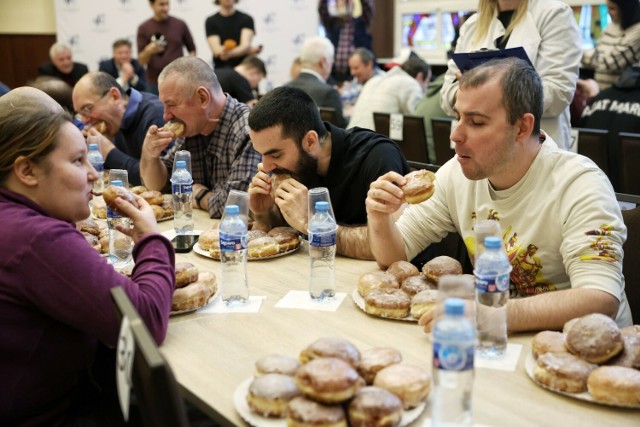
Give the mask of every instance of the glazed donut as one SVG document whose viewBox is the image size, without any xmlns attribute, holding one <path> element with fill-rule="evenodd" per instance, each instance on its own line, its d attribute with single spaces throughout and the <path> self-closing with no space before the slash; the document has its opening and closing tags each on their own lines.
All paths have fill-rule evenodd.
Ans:
<svg viewBox="0 0 640 427">
<path fill-rule="evenodd" d="M 563 326 L 563 331 L 561 331 L 565 334 L 567 334 L 570 329 L 579 319 L 580 318 L 575 318 L 566 322 Z"/>
<path fill-rule="evenodd" d="M 294 228 L 290 227 L 276 227 L 269 231 L 267 235 L 274 238 L 278 242 L 279 246 L 280 252 L 284 252 L 295 249 L 300 246 L 301 240 L 298 233 Z"/>
<path fill-rule="evenodd" d="M 251 411 L 263 416 L 275 418 L 284 418 L 287 414 L 287 406 L 290 400 L 301 394 L 293 377 L 275 373 L 270 373 L 254 378 L 250 385 L 246 400 Z"/>
<path fill-rule="evenodd" d="M 349 426 L 354 427 L 385 426 L 396 426 L 400 424 L 403 413 L 403 408 L 402 401 L 394 394 L 384 389 L 377 387 L 369 386 L 359 390 L 351 401 L 348 408 L 348 412 Z"/>
<path fill-rule="evenodd" d="M 295 397 L 288 403 L 287 420 L 287 427 L 347 427 L 345 415 L 342 406 L 338 405 L 326 405 L 301 397 Z"/>
<path fill-rule="evenodd" d="M 164 216 L 164 210 L 161 206 L 155 205 L 152 204 L 151 207 L 153 211 L 156 221 L 157 221 L 161 220 Z"/>
<path fill-rule="evenodd" d="M 584 360 L 567 352 L 558 353 L 548 352 L 538 356 L 533 372 L 534 380 L 543 385 L 553 390 L 558 391 L 572 393 L 579 393 L 587 390 L 587 379 L 590 373 L 596 366 L 591 364 Z"/>
<path fill-rule="evenodd" d="M 153 190 L 148 190 L 140 194 L 141 197 L 151 205 L 156 205 L 161 206 L 163 202 L 163 196 L 161 192 Z"/>
<path fill-rule="evenodd" d="M 400 363 L 402 362 L 402 355 L 398 350 L 387 347 L 374 347 L 363 351 L 361 359 L 357 366 L 358 372 L 368 385 L 373 384 L 376 374 L 382 369 L 393 364 Z"/>
<path fill-rule="evenodd" d="M 399 289 L 379 289 L 370 292 L 364 297 L 365 305 L 365 311 L 372 315 L 388 318 L 404 318 L 409 316 L 411 300 L 407 294 Z"/>
<path fill-rule="evenodd" d="M 435 181 L 436 177 L 433 172 L 425 170 L 416 170 L 404 176 L 407 181 L 405 185 L 400 187 L 404 193 L 405 201 L 410 204 L 415 204 L 420 203 L 430 198 L 433 194 L 435 190 Z"/>
<path fill-rule="evenodd" d="M 555 331 L 541 331 L 534 336 L 531 343 L 531 347 L 534 358 L 538 358 L 542 354 L 549 352 L 559 353 L 568 352 L 565 346 L 566 334 Z"/>
<path fill-rule="evenodd" d="M 360 351 L 348 340 L 338 337 L 324 337 L 318 339 L 300 352 L 300 360 L 302 363 L 306 363 L 317 358 L 330 357 L 339 358 L 348 362 L 351 366 L 356 367 L 361 359 Z"/>
<path fill-rule="evenodd" d="M 254 240 L 258 238 L 265 237 L 268 235 L 263 231 L 259 230 L 251 230 L 247 232 L 247 242 L 252 242 L 250 241 Z"/>
<path fill-rule="evenodd" d="M 271 176 L 271 195 L 272 199 L 276 199 L 276 193 L 277 189 L 281 184 L 284 180 L 292 178 L 293 177 L 289 174 L 284 173 L 282 174 L 273 173 Z"/>
<path fill-rule="evenodd" d="M 402 281 L 400 289 L 407 293 L 411 297 L 424 290 L 431 289 L 437 289 L 434 285 L 427 281 L 423 275 L 419 275 L 417 276 L 412 276 L 407 278 Z"/>
<path fill-rule="evenodd" d="M 139 185 L 141 186 L 135 186 L 131 188 L 130 189 L 130 190 L 133 194 L 140 195 L 148 190 L 145 186 Z"/>
<path fill-rule="evenodd" d="M 271 354 L 258 359 L 255 364 L 256 375 L 262 375 L 272 373 L 293 376 L 301 365 L 297 358 L 288 355 L 278 354 Z"/>
<path fill-rule="evenodd" d="M 176 288 L 173 294 L 171 310 L 176 311 L 193 310 L 205 306 L 211 294 L 210 289 L 205 285 L 201 283 L 195 282 L 181 288 Z"/>
<path fill-rule="evenodd" d="M 78 229 L 82 232 L 88 233 L 93 235 L 95 236 L 99 236 L 100 234 L 100 228 L 98 224 L 93 220 L 89 218 L 86 219 L 82 221 L 81 221 L 76 224 Z"/>
<path fill-rule="evenodd" d="M 105 254 L 109 252 L 109 239 L 108 235 L 106 235 L 101 237 L 100 237 L 99 241 L 101 246 L 101 251 L 100 249 L 101 254 Z"/>
<path fill-rule="evenodd" d="M 619 354 L 607 362 L 607 365 L 613 365 L 640 369 L 640 336 L 632 335 L 623 335 L 624 347 L 623 351 Z"/>
<path fill-rule="evenodd" d="M 411 298 L 410 307 L 410 312 L 412 316 L 416 319 L 420 319 L 424 314 L 432 309 L 437 305 L 438 301 L 438 290 L 432 289 L 427 289 L 418 293 Z"/>
<path fill-rule="evenodd" d="M 164 219 L 173 217 L 174 215 L 173 207 L 171 206 L 167 208 L 167 207 L 162 206 L 163 211 L 163 215 L 162 218 Z"/>
<path fill-rule="evenodd" d="M 399 289 L 399 283 L 395 276 L 389 273 L 380 271 L 374 271 L 376 272 L 366 273 L 359 278 L 358 285 L 358 293 L 364 297 L 372 291 L 383 289 Z"/>
<path fill-rule="evenodd" d="M 587 383 L 588 389 L 592 397 L 598 401 L 618 405 L 640 405 L 640 371 L 626 367 L 614 366 L 602 366 L 593 370 L 589 376 Z"/>
<path fill-rule="evenodd" d="M 279 248 L 278 244 L 274 238 L 268 236 L 257 238 L 248 243 L 247 250 L 248 256 L 252 258 L 263 258 L 273 256 L 279 253 Z"/>
<path fill-rule="evenodd" d="M 219 251 L 219 230 L 216 228 L 212 229 L 209 229 L 202 232 L 199 237 L 198 242 L 200 246 L 203 250 L 210 250 L 212 246 L 216 246 Z"/>
<path fill-rule="evenodd" d="M 307 397 L 322 403 L 329 404 L 341 403 L 351 398 L 361 386 L 361 380 L 356 371 L 351 365 L 342 359 L 330 357 L 324 357 L 315 359 L 301 366 L 297 371 L 295 375 L 296 383 L 301 392 Z"/>
<path fill-rule="evenodd" d="M 106 219 L 107 217 L 106 208 L 106 204 L 104 200 L 102 199 L 93 199 L 91 203 L 91 211 L 94 217 L 98 218 L 99 219 Z"/>
<path fill-rule="evenodd" d="M 460 262 L 453 258 L 446 256 L 438 256 L 429 261 L 423 266 L 422 271 L 426 278 L 433 284 L 438 285 L 440 277 L 444 275 L 461 275 L 463 272 Z"/>
<path fill-rule="evenodd" d="M 591 363 L 601 364 L 605 362 L 622 351 L 624 344 L 620 331 L 616 323 L 606 315 L 595 313 L 581 317 L 569 330 L 566 337 L 566 346 L 571 353 Z"/>
<path fill-rule="evenodd" d="M 217 291 L 217 282 L 215 274 L 211 272 L 200 272 L 198 275 L 197 283 L 203 284 L 208 288 L 210 292 L 210 296 L 214 296 Z"/>
<path fill-rule="evenodd" d="M 398 283 L 402 283 L 406 278 L 414 276 L 418 276 L 420 272 L 419 272 L 418 268 L 409 262 L 400 260 L 393 263 L 389 266 L 386 272 L 391 274 L 396 277 Z"/>
<path fill-rule="evenodd" d="M 165 123 L 165 124 L 161 129 L 161 131 L 169 132 L 173 132 L 176 139 L 180 137 L 184 134 L 185 128 L 185 124 L 177 119 L 173 119 L 169 121 Z"/>
<path fill-rule="evenodd" d="M 175 263 L 176 287 L 179 288 L 183 287 L 198 280 L 198 269 L 192 264 L 188 262 Z"/>
<path fill-rule="evenodd" d="M 391 365 L 380 370 L 376 376 L 373 385 L 387 390 L 399 397 L 403 403 L 404 409 L 411 409 L 417 406 L 428 397 L 431 385 L 431 377 L 426 371 L 414 365 L 403 363 Z"/>
<path fill-rule="evenodd" d="M 107 126 L 105 122 L 103 121 L 99 121 L 92 125 L 92 127 L 95 129 L 100 133 L 103 134 L 107 131 Z"/>
<path fill-rule="evenodd" d="M 83 235 L 85 239 L 93 248 L 94 249 L 100 253 L 101 251 L 101 245 L 97 236 L 94 235 L 86 232 L 82 232 Z"/>
<path fill-rule="evenodd" d="M 107 205 L 112 211 L 116 212 L 121 215 L 125 216 L 126 214 L 120 211 L 115 203 L 116 199 L 119 197 L 133 205 L 134 207 L 138 208 L 137 202 L 133 194 L 127 188 L 112 185 L 108 185 L 104 190 L 103 194 L 103 198 Z"/>
</svg>

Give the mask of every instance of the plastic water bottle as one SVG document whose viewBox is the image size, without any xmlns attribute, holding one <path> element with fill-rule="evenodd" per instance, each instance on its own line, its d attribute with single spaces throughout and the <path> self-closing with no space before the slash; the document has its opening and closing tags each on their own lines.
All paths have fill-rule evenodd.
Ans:
<svg viewBox="0 0 640 427">
<path fill-rule="evenodd" d="M 335 296 L 335 271 L 334 267 L 336 250 L 336 234 L 337 228 L 336 223 L 329 210 L 329 203 L 325 201 L 318 201 L 315 205 L 316 212 L 312 217 L 308 225 L 308 232 L 310 263 L 310 295 L 313 300 L 321 301 Z"/>
<path fill-rule="evenodd" d="M 194 230 L 194 225 L 192 211 L 192 186 L 193 180 L 191 174 L 186 168 L 186 161 L 180 160 L 175 163 L 175 169 L 172 174 L 171 178 L 174 214 L 174 229 L 177 234 L 184 234 Z"/>
<path fill-rule="evenodd" d="M 116 268 L 123 268 L 133 261 L 132 257 L 133 241 L 130 237 L 119 231 L 117 227 L 128 229 L 131 225 L 131 219 L 127 217 L 123 217 L 119 214 L 111 209 L 107 205 L 107 222 L 109 233 L 109 256 L 111 264 Z M 124 182 L 118 180 L 110 181 L 110 185 L 122 187 Z"/>
<path fill-rule="evenodd" d="M 444 305 L 444 316 L 436 322 L 433 333 L 433 368 L 434 394 L 432 412 L 432 426 L 472 426 L 472 393 L 474 373 L 475 330 L 472 324 L 464 315 L 464 300 L 456 298 L 447 298 Z"/>
<path fill-rule="evenodd" d="M 93 190 L 94 194 L 99 195 L 103 193 L 104 187 L 104 160 L 100 152 L 97 144 L 89 144 L 89 150 L 87 155 L 87 159 L 98 173 L 98 179 L 93 184 Z"/>
<path fill-rule="evenodd" d="M 502 240 L 497 237 L 486 237 L 485 242 L 485 251 L 477 260 L 474 272 L 476 280 L 476 304 L 478 340 L 478 355 L 487 358 L 496 358 L 504 355 L 507 345 L 507 304 L 509 297 L 509 288 L 510 282 L 509 275 L 512 268 L 506 255 L 502 250 Z"/>
<path fill-rule="evenodd" d="M 231 306 L 245 304 L 249 297 L 249 291 L 247 281 L 246 267 L 247 257 L 246 249 L 247 245 L 247 226 L 240 217 L 238 205 L 227 205 L 225 208 L 225 216 L 219 225 L 220 247 L 220 253 L 222 265 L 222 299 L 225 304 Z"/>
</svg>

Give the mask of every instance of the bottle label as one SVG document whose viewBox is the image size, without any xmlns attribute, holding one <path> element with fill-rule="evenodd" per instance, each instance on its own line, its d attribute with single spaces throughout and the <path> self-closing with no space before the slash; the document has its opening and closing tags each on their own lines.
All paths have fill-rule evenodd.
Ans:
<svg viewBox="0 0 640 427">
<path fill-rule="evenodd" d="M 316 247 L 323 247 L 334 246 L 336 243 L 336 232 L 316 233 L 312 233 L 312 231 L 309 235 L 309 245 Z"/>
<path fill-rule="evenodd" d="M 220 248 L 221 252 L 231 252 L 246 249 L 247 245 L 246 236 L 246 232 L 241 235 L 236 235 L 225 233 L 220 232 Z"/>
<path fill-rule="evenodd" d="M 115 211 L 113 211 L 107 204 L 107 218 L 122 218 L 122 216 Z"/>
<path fill-rule="evenodd" d="M 433 358 L 434 368 L 442 370 L 453 371 L 461 371 L 473 369 L 474 363 L 474 345 L 470 345 L 446 343 L 435 341 L 433 345 Z"/>
<path fill-rule="evenodd" d="M 491 275 L 491 276 L 476 275 L 476 280 L 475 278 L 476 285 L 476 289 L 481 292 L 488 293 L 495 293 L 507 291 L 509 288 L 510 282 L 509 277 L 510 277 L 509 273 L 505 273 L 495 276 Z"/>
<path fill-rule="evenodd" d="M 192 183 L 186 184 L 172 183 L 172 193 L 175 194 L 188 194 L 192 193 Z"/>
<path fill-rule="evenodd" d="M 91 163 L 93 168 L 99 173 L 103 172 L 104 170 L 104 163 L 100 162 L 101 163 Z"/>
</svg>

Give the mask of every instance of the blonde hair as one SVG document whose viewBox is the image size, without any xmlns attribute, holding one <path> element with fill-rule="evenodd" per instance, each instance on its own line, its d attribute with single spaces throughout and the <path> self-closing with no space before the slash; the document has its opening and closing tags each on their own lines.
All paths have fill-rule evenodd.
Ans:
<svg viewBox="0 0 640 427">
<path fill-rule="evenodd" d="M 474 43 L 478 43 L 485 37 L 489 30 L 489 28 L 494 17 L 498 12 L 498 0 L 479 0 L 478 9 L 477 28 L 474 37 Z M 528 0 L 520 0 L 513 17 L 505 32 L 504 37 L 509 37 L 515 27 L 524 17 L 528 8 Z"/>
<path fill-rule="evenodd" d="M 70 122 L 72 118 L 66 113 L 47 110 L 30 106 L 20 106 L 10 110 L 8 109 L 0 112 L 0 185 L 4 184 L 12 171 L 16 160 L 21 157 L 35 163 L 46 162 L 47 156 L 55 149 L 60 129 L 65 122 Z"/>
</svg>

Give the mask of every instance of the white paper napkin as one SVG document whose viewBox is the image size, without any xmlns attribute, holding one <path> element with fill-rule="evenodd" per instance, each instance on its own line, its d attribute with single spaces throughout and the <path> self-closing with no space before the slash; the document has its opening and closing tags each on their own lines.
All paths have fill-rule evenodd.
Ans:
<svg viewBox="0 0 640 427">
<path fill-rule="evenodd" d="M 312 300 L 308 291 L 299 291 L 291 290 L 280 300 L 276 303 L 275 307 L 280 308 L 290 308 L 323 311 L 336 311 L 346 296 L 346 293 L 336 293 L 332 299 L 328 299 L 321 302 Z"/>
<path fill-rule="evenodd" d="M 474 359 L 475 368 L 482 368 L 509 371 L 515 371 L 520 355 L 522 348 L 522 344 L 516 344 L 508 343 L 505 354 L 502 358 L 496 359 L 488 359 L 480 357 L 477 352 Z"/>
<path fill-rule="evenodd" d="M 198 311 L 198 313 L 210 314 L 213 313 L 256 313 L 260 310 L 262 302 L 267 297 L 263 296 L 250 296 L 248 300 L 244 305 L 236 306 L 226 306 L 219 295 L 215 300 Z"/>
</svg>

